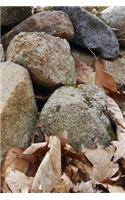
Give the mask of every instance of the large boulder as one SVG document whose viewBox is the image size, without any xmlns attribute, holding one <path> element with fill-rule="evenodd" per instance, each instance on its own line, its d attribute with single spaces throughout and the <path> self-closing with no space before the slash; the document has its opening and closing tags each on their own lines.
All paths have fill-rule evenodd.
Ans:
<svg viewBox="0 0 125 200">
<path fill-rule="evenodd" d="M 74 60 L 70 53 L 70 48 L 68 42 L 64 39 L 58 38 L 60 37 L 55 37 L 45 33 L 33 32 L 28 33 L 22 32 L 13 38 L 8 47 L 7 52 L 7 60 L 10 60 L 27 68 L 28 69 L 32 79 L 35 84 L 39 85 L 44 87 L 51 88 L 57 87 L 62 84 L 75 84 L 76 82 L 75 71 L 75 65 Z"/>
<path fill-rule="evenodd" d="M 94 148 L 97 141 L 105 145 L 109 144 L 109 140 L 108 131 L 112 130 L 108 119 L 105 114 L 105 107 L 106 105 L 105 100 L 106 96 L 103 90 L 97 87 L 92 87 L 88 85 L 80 85 L 76 88 L 71 86 L 69 87 L 64 86 L 56 90 L 49 99 L 42 110 L 40 115 L 39 124 L 43 127 L 46 134 L 49 135 L 61 135 L 65 130 L 68 134 L 68 140 L 71 145 L 76 149 L 80 149 L 82 144 L 89 148 Z"/>
<path fill-rule="evenodd" d="M 56 36 L 58 36 L 64 39 L 71 40 L 74 36 L 74 29 L 72 23 L 69 18 L 67 14 L 61 11 L 45 11 L 37 14 L 35 14 L 23 21 L 12 29 L 12 30 L 5 34 L 2 39 L 2 42 L 4 46 L 4 48 L 7 48 L 12 38 L 16 35 L 21 32 L 35 32 L 33 31 L 41 32 L 43 31 L 49 34 Z"/>
<path fill-rule="evenodd" d="M 108 26 L 102 21 L 100 19 L 89 12 L 79 7 L 55 7 L 52 9 L 61 10 L 62 10 L 68 14 L 74 26 L 75 32 L 75 36 L 73 40 L 74 42 L 75 43 L 83 47 L 94 50 L 100 54 L 103 58 L 111 59 L 115 59 L 119 54 L 119 44 L 115 35 L 111 28 Z"/>
<path fill-rule="evenodd" d="M 25 19 L 32 14 L 32 7 L 17 7 L 9 6 L 11 7 L 3 6 L 5 7 L 0 7 L 1 19 L 1 26 L 8 26 L 19 23 L 21 21 Z"/>
<path fill-rule="evenodd" d="M 116 36 L 117 36 L 121 46 L 125 47 L 125 6 L 111 6 L 104 10 L 100 13 L 100 18 L 107 24 L 112 27 L 116 34 Z"/>
<path fill-rule="evenodd" d="M 1 130 L 1 150 L 0 154 L 1 156 L 1 160 L 2 160 L 5 154 L 10 148 L 18 146 L 19 147 L 24 147 L 28 146 L 32 137 L 33 132 L 36 121 L 37 111 L 36 103 L 35 103 L 31 80 L 29 74 L 27 70 L 21 66 L 13 63 L 11 62 L 1 62 L 0 65 L 0 72 L 2 80 L 0 85 L 1 89 L 0 88 L 1 94 L 0 108 Z"/>
</svg>

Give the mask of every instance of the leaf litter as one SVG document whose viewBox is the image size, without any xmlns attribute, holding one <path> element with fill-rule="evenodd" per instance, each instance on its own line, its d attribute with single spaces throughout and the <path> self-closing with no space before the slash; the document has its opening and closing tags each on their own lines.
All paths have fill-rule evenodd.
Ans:
<svg viewBox="0 0 125 200">
<path fill-rule="evenodd" d="M 125 169 L 122 168 L 119 163 L 114 157 L 117 150 L 114 144 L 112 144 L 108 147 L 105 148 L 97 143 L 97 148 L 93 150 L 87 149 L 84 146 L 81 151 L 75 151 L 71 146 L 66 143 L 66 138 L 64 135 L 64 142 L 62 137 L 50 136 L 47 142 L 33 144 L 22 152 L 19 148 L 14 151 L 17 152 L 17 156 L 11 158 L 12 154 L 12 151 L 9 151 L 6 157 L 2 166 L 2 192 L 12 192 L 21 193 L 25 192 L 28 193 L 35 192 L 39 193 L 46 192 L 71 192 L 75 193 L 79 192 L 88 193 L 96 193 L 105 192 L 106 189 L 109 192 L 125 192 L 125 188 L 119 185 L 120 179 L 125 175 L 121 173 L 124 173 Z M 39 161 L 39 166 L 37 162 L 37 169 L 36 166 L 36 162 L 35 155 Z M 31 167 L 35 169 L 30 171 L 30 172 L 27 176 L 27 172 Z M 97 187 L 101 184 L 101 189 Z M 24 160 L 26 163 L 21 165 Z M 8 159 L 9 163 L 5 160 Z M 8 157 L 10 152 L 10 158 Z M 33 161 L 31 162 L 31 158 Z M 30 167 L 29 163 L 31 163 Z"/>
</svg>

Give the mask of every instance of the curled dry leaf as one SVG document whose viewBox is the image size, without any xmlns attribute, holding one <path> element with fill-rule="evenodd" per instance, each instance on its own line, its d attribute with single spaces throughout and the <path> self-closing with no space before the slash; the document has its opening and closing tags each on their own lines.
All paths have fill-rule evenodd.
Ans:
<svg viewBox="0 0 125 200">
<path fill-rule="evenodd" d="M 23 153 L 24 154 L 33 154 L 35 152 L 39 149 L 47 146 L 47 142 L 44 142 L 40 143 L 35 143 L 31 144 L 31 146 L 26 149 Z"/>
<path fill-rule="evenodd" d="M 2 165 L 2 169 L 1 172 L 2 170 L 2 175 L 3 175 L 7 168 L 12 164 L 15 159 L 19 157 L 19 155 L 25 150 L 21 148 L 13 148 L 9 150 L 6 155 L 4 161 Z"/>
<path fill-rule="evenodd" d="M 113 92 L 117 92 L 117 86 L 115 81 L 112 76 L 112 75 L 105 71 L 104 71 L 103 67 L 103 63 L 98 60 L 98 61 L 95 62 L 96 74 L 96 85 L 100 87 L 104 87 L 103 88 Z"/>
<path fill-rule="evenodd" d="M 86 150 L 83 146 L 83 151 L 88 159 L 93 165 L 93 167 L 91 171 L 90 168 L 88 172 L 91 178 L 99 182 L 103 182 L 109 179 L 114 175 L 116 174 L 116 173 L 119 169 L 118 164 L 113 162 L 112 160 L 115 150 L 116 149 L 112 146 L 108 146 L 110 147 L 105 148 L 102 146 L 98 144 L 97 143 L 97 148 L 93 150 L 87 149 Z"/>
<path fill-rule="evenodd" d="M 23 173 L 17 170 L 11 170 L 6 174 L 5 181 L 12 192 L 13 193 L 18 193 L 22 192 L 21 193 L 25 192 L 28 193 L 30 189 L 33 179 L 33 177 L 28 177 Z"/>
<path fill-rule="evenodd" d="M 111 97 L 107 96 L 106 102 L 107 106 L 108 113 L 110 117 L 114 122 L 116 124 L 117 130 L 117 137 L 119 141 L 125 140 L 125 121 L 123 117 L 122 113 L 118 105 Z"/>
<path fill-rule="evenodd" d="M 39 167 L 35 176 L 32 186 L 32 192 L 51 192 L 55 185 L 59 183 L 61 179 L 61 153 L 60 140 L 55 136 L 50 136 L 49 141 L 49 145 L 50 149 L 46 154 Z"/>
</svg>

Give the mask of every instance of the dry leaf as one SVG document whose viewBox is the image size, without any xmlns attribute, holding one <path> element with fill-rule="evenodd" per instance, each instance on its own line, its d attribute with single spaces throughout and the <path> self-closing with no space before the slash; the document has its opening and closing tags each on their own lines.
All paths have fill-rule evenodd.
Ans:
<svg viewBox="0 0 125 200">
<path fill-rule="evenodd" d="M 112 146 L 108 146 L 110 147 L 105 148 L 102 146 L 98 144 L 97 143 L 97 148 L 93 150 L 83 148 L 83 151 L 88 159 L 93 165 L 92 171 L 91 172 L 89 168 L 88 174 L 89 172 L 90 174 L 90 176 L 97 181 L 100 182 L 106 181 L 106 180 L 111 178 L 112 176 L 116 174 L 116 173 L 119 169 L 118 164 L 111 161 L 113 157 L 115 150 L 116 149 Z"/>
<path fill-rule="evenodd" d="M 117 129 L 117 137 L 119 141 L 125 140 L 125 121 L 123 117 L 122 113 L 119 107 L 115 101 L 111 97 L 107 96 L 106 102 L 108 113 L 111 119 L 115 122 Z"/>
<path fill-rule="evenodd" d="M 4 161 L 2 165 L 2 174 L 4 174 L 4 173 L 8 167 L 12 164 L 15 159 L 19 157 L 19 155 L 25 150 L 21 148 L 13 148 L 9 150 L 6 155 Z"/>
<path fill-rule="evenodd" d="M 64 173 L 63 174 L 61 178 L 63 180 L 59 181 L 61 182 L 57 184 L 52 191 L 52 192 L 65 193 L 70 192 L 70 188 L 71 190 L 73 188 L 73 184 L 69 177 Z"/>
<path fill-rule="evenodd" d="M 44 142 L 40 143 L 35 143 L 31 144 L 31 146 L 26 149 L 23 153 L 24 154 L 32 154 L 37 151 L 37 150 L 42 148 L 42 149 L 47 146 L 47 142 Z"/>
<path fill-rule="evenodd" d="M 51 192 L 55 185 L 59 183 L 61 179 L 61 149 L 60 140 L 55 136 L 50 136 L 49 141 L 49 145 L 50 149 L 45 156 L 40 165 L 35 176 L 32 187 L 32 192 Z"/>
<path fill-rule="evenodd" d="M 123 141 L 114 141 L 112 142 L 113 144 L 116 148 L 116 150 L 114 154 L 114 159 L 113 157 L 114 162 L 115 162 L 121 158 L 125 159 L 125 140 L 121 140 Z"/>
<path fill-rule="evenodd" d="M 104 87 L 102 88 L 115 92 L 117 92 L 117 86 L 115 81 L 112 76 L 113 75 L 111 75 L 107 72 L 103 70 L 103 65 L 98 59 L 98 63 L 97 61 L 95 62 L 96 74 L 96 85 L 100 87 Z"/>
<path fill-rule="evenodd" d="M 5 181 L 10 189 L 13 193 L 18 193 L 22 192 L 20 193 L 26 192 L 28 193 L 29 192 L 29 188 L 30 188 L 33 181 L 33 178 L 32 177 L 28 177 L 23 173 L 17 170 L 11 170 L 6 174 L 5 179 Z"/>
<path fill-rule="evenodd" d="M 109 95 L 109 96 L 115 100 L 115 101 L 118 105 L 121 110 L 121 111 L 123 115 L 124 121 L 125 119 L 125 93 L 115 93 L 111 92 L 107 94 Z"/>
<path fill-rule="evenodd" d="M 94 190 L 92 181 L 85 182 L 81 181 L 83 182 L 77 183 L 77 184 L 73 186 L 73 191 L 76 192 L 89 193 L 95 193 L 95 190 Z"/>
<path fill-rule="evenodd" d="M 2 182 L 2 188 L 1 189 L 2 193 L 12 193 L 12 192 L 9 188 L 6 182 L 5 181 L 4 179 Z"/>
</svg>

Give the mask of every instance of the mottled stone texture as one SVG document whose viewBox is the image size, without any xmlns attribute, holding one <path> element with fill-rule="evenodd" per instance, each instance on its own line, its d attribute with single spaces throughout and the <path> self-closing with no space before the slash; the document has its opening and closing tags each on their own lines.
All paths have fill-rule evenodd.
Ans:
<svg viewBox="0 0 125 200">
<path fill-rule="evenodd" d="M 49 99 L 42 110 L 40 116 L 39 123 L 43 125 L 44 130 L 47 135 L 58 135 L 63 133 L 63 131 L 67 131 L 68 135 L 68 140 L 71 145 L 76 149 L 80 149 L 83 143 L 86 147 L 93 148 L 95 147 L 95 143 L 97 140 L 104 145 L 109 144 L 109 138 L 107 128 L 110 127 L 110 123 L 108 119 L 105 114 L 105 105 L 106 107 L 105 98 L 105 94 L 103 90 L 97 87 L 93 87 L 88 85 L 79 85 L 77 88 L 72 86 L 68 87 L 64 86 L 56 90 Z"/>
<path fill-rule="evenodd" d="M 43 31 L 51 35 L 58 36 L 64 39 L 71 40 L 74 36 L 74 29 L 72 23 L 67 14 L 61 11 L 45 11 L 33 15 L 26 19 L 16 26 L 2 37 L 2 42 L 5 49 L 6 49 L 10 42 L 12 38 L 16 35 L 21 32 L 35 32 L 33 31 L 41 32 Z"/>
<path fill-rule="evenodd" d="M 1 160 L 2 160 L 5 154 L 10 148 L 15 147 L 25 147 L 29 145 L 31 140 L 34 128 L 36 121 L 37 108 L 35 103 L 31 80 L 27 70 L 21 66 L 18 65 L 11 62 L 1 62 L 0 65 L 0 72 L 2 80 L 1 81 L 0 87 L 1 95 L 0 108 L 1 130 L 1 151 L 0 149 Z"/>
<path fill-rule="evenodd" d="M 109 7 L 100 13 L 100 18 L 107 24 L 112 27 L 119 41 L 120 45 L 120 46 L 125 47 L 125 6 L 112 6 L 110 7 Z"/>
<path fill-rule="evenodd" d="M 24 33 L 22 32 L 13 38 L 13 39 L 8 47 L 7 52 L 7 60 L 10 60 L 27 68 L 28 69 L 32 79 L 35 84 L 49 88 L 57 87 L 61 84 L 75 84 L 76 82 L 75 71 L 75 65 L 74 60 L 70 53 L 70 49 L 69 45 L 67 41 L 58 37 L 51 36 L 48 34 L 42 32 L 42 33 L 35 32 L 31 33 Z"/>
</svg>

